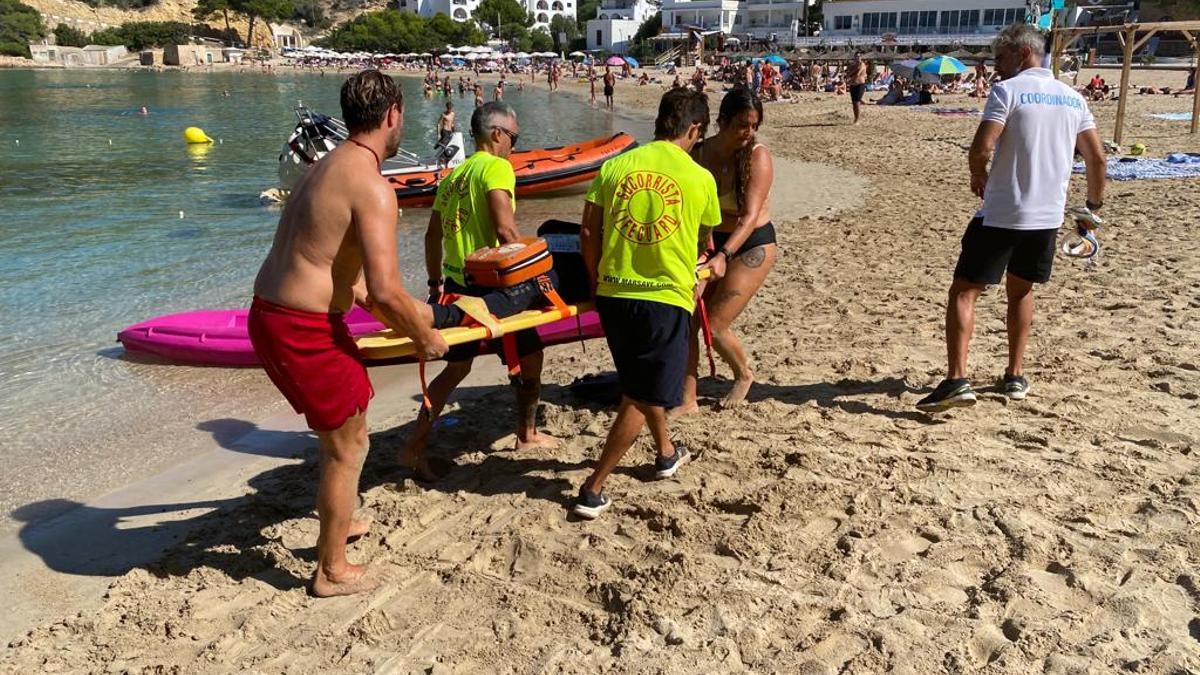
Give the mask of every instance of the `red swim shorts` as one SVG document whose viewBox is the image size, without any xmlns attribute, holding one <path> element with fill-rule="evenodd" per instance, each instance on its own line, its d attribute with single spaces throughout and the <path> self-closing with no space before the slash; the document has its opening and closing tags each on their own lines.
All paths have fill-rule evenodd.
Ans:
<svg viewBox="0 0 1200 675">
<path fill-rule="evenodd" d="M 248 316 L 248 331 L 255 352 L 269 377 L 297 412 L 305 415 L 309 428 L 319 432 L 333 431 L 341 427 L 349 417 L 365 411 L 374 392 L 357 348 L 341 313 L 316 313 L 283 307 L 255 297 Z"/>
</svg>

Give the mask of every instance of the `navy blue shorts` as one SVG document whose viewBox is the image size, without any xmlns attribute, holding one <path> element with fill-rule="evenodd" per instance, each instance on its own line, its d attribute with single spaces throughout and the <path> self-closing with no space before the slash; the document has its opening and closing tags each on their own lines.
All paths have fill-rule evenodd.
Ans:
<svg viewBox="0 0 1200 675">
<path fill-rule="evenodd" d="M 446 279 L 444 285 L 445 293 L 474 296 L 483 298 L 491 314 L 498 318 L 505 318 L 529 309 L 542 306 L 546 301 L 535 279 L 504 289 L 460 285 L 452 279 Z M 489 341 L 481 341 L 451 346 L 444 358 L 451 363 L 471 360 L 480 354 L 485 345 L 508 366 L 500 339 Z M 519 359 L 543 350 L 543 345 L 536 329 L 528 329 L 514 333 Z M 557 278 L 552 269 L 549 275 L 557 287 Z"/>
<path fill-rule="evenodd" d="M 684 379 L 687 368 L 691 318 L 690 313 L 679 307 L 659 302 L 618 298 L 596 297 L 596 306 L 616 368 L 622 395 L 640 403 L 673 409 L 681 404 Z"/>
</svg>

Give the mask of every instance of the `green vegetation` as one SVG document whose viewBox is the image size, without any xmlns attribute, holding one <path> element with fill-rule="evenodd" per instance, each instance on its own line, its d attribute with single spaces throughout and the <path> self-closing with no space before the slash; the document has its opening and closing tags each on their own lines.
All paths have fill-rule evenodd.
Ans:
<svg viewBox="0 0 1200 675">
<path fill-rule="evenodd" d="M 55 43 L 60 46 L 77 47 L 81 47 L 89 45 L 88 36 L 80 30 L 64 23 L 59 25 L 54 28 L 53 33 L 55 37 Z"/>
<path fill-rule="evenodd" d="M 434 51 L 444 49 L 446 44 L 459 45 L 477 45 L 485 42 L 485 35 L 473 21 L 457 22 L 442 13 L 427 19 L 411 13 L 392 10 L 381 10 L 362 14 L 350 21 L 340 24 L 325 38 L 318 42 L 321 46 L 340 51 L 393 52 L 397 53 Z"/>
<path fill-rule="evenodd" d="M 554 41 L 554 48 L 560 50 L 567 50 L 571 48 L 572 43 L 581 36 L 580 28 L 575 21 L 561 15 L 555 15 L 550 22 L 550 33 Z M 560 33 L 566 33 L 566 43 L 560 43 Z"/>
<path fill-rule="evenodd" d="M 652 60 L 655 55 L 655 51 L 648 38 L 659 34 L 662 26 L 662 15 L 660 10 L 647 19 L 641 24 L 630 42 L 629 54 L 644 64 Z"/>
<path fill-rule="evenodd" d="M 132 9 L 139 9 L 157 4 L 158 0 L 81 0 L 92 7 L 100 7 L 109 6 L 127 10 Z"/>
<path fill-rule="evenodd" d="M 586 29 L 586 22 L 597 17 L 598 13 L 598 9 L 600 4 L 600 0 L 580 0 L 577 5 L 577 16 L 578 26 L 581 31 Z"/>
<path fill-rule="evenodd" d="M 0 0 L 0 54 L 4 55 L 30 57 L 29 43 L 40 39 L 46 35 L 45 26 L 40 15 L 35 9 L 16 0 Z"/>
<path fill-rule="evenodd" d="M 236 39 L 236 33 L 224 33 L 205 25 L 191 25 L 180 22 L 128 22 L 116 28 L 110 28 L 95 32 L 87 39 L 90 44 L 111 45 L 123 45 L 133 52 L 149 48 L 160 48 L 170 44 L 187 44 L 192 36 L 208 37 L 228 41 L 232 38 Z"/>
<path fill-rule="evenodd" d="M 248 31 L 245 44 L 252 46 L 256 22 L 260 20 L 265 22 L 290 20 L 303 18 L 309 25 L 319 29 L 327 27 L 329 21 L 325 18 L 323 8 L 314 0 L 302 0 L 303 4 L 298 6 L 287 0 L 200 0 L 191 12 L 197 21 L 209 21 L 219 16 L 223 19 L 226 33 L 232 33 L 230 26 L 230 13 L 239 14 L 246 17 L 248 21 Z"/>
</svg>

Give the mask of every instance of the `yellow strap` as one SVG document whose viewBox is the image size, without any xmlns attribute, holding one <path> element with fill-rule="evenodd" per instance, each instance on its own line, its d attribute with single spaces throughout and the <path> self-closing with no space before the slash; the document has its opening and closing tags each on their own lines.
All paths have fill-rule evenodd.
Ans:
<svg viewBox="0 0 1200 675">
<path fill-rule="evenodd" d="M 463 310 L 465 314 L 473 319 L 488 331 L 491 337 L 500 337 L 505 334 L 505 330 L 499 322 L 488 310 L 486 304 L 482 298 L 469 296 L 463 296 L 456 300 L 453 304 Z"/>
</svg>

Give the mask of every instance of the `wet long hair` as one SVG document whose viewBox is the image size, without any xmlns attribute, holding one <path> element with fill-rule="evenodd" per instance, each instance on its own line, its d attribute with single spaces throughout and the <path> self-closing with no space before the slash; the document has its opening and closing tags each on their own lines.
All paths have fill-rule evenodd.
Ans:
<svg viewBox="0 0 1200 675">
<path fill-rule="evenodd" d="M 724 96 L 719 107 L 718 122 L 730 123 L 739 115 L 749 111 L 757 111 L 758 121 L 755 130 L 764 122 L 763 104 L 749 87 L 737 86 Z M 736 201 L 739 211 L 744 208 L 750 179 L 752 154 L 757 140 L 753 139 L 745 147 L 737 151 L 733 158 L 735 169 L 734 184 Z"/>
</svg>

